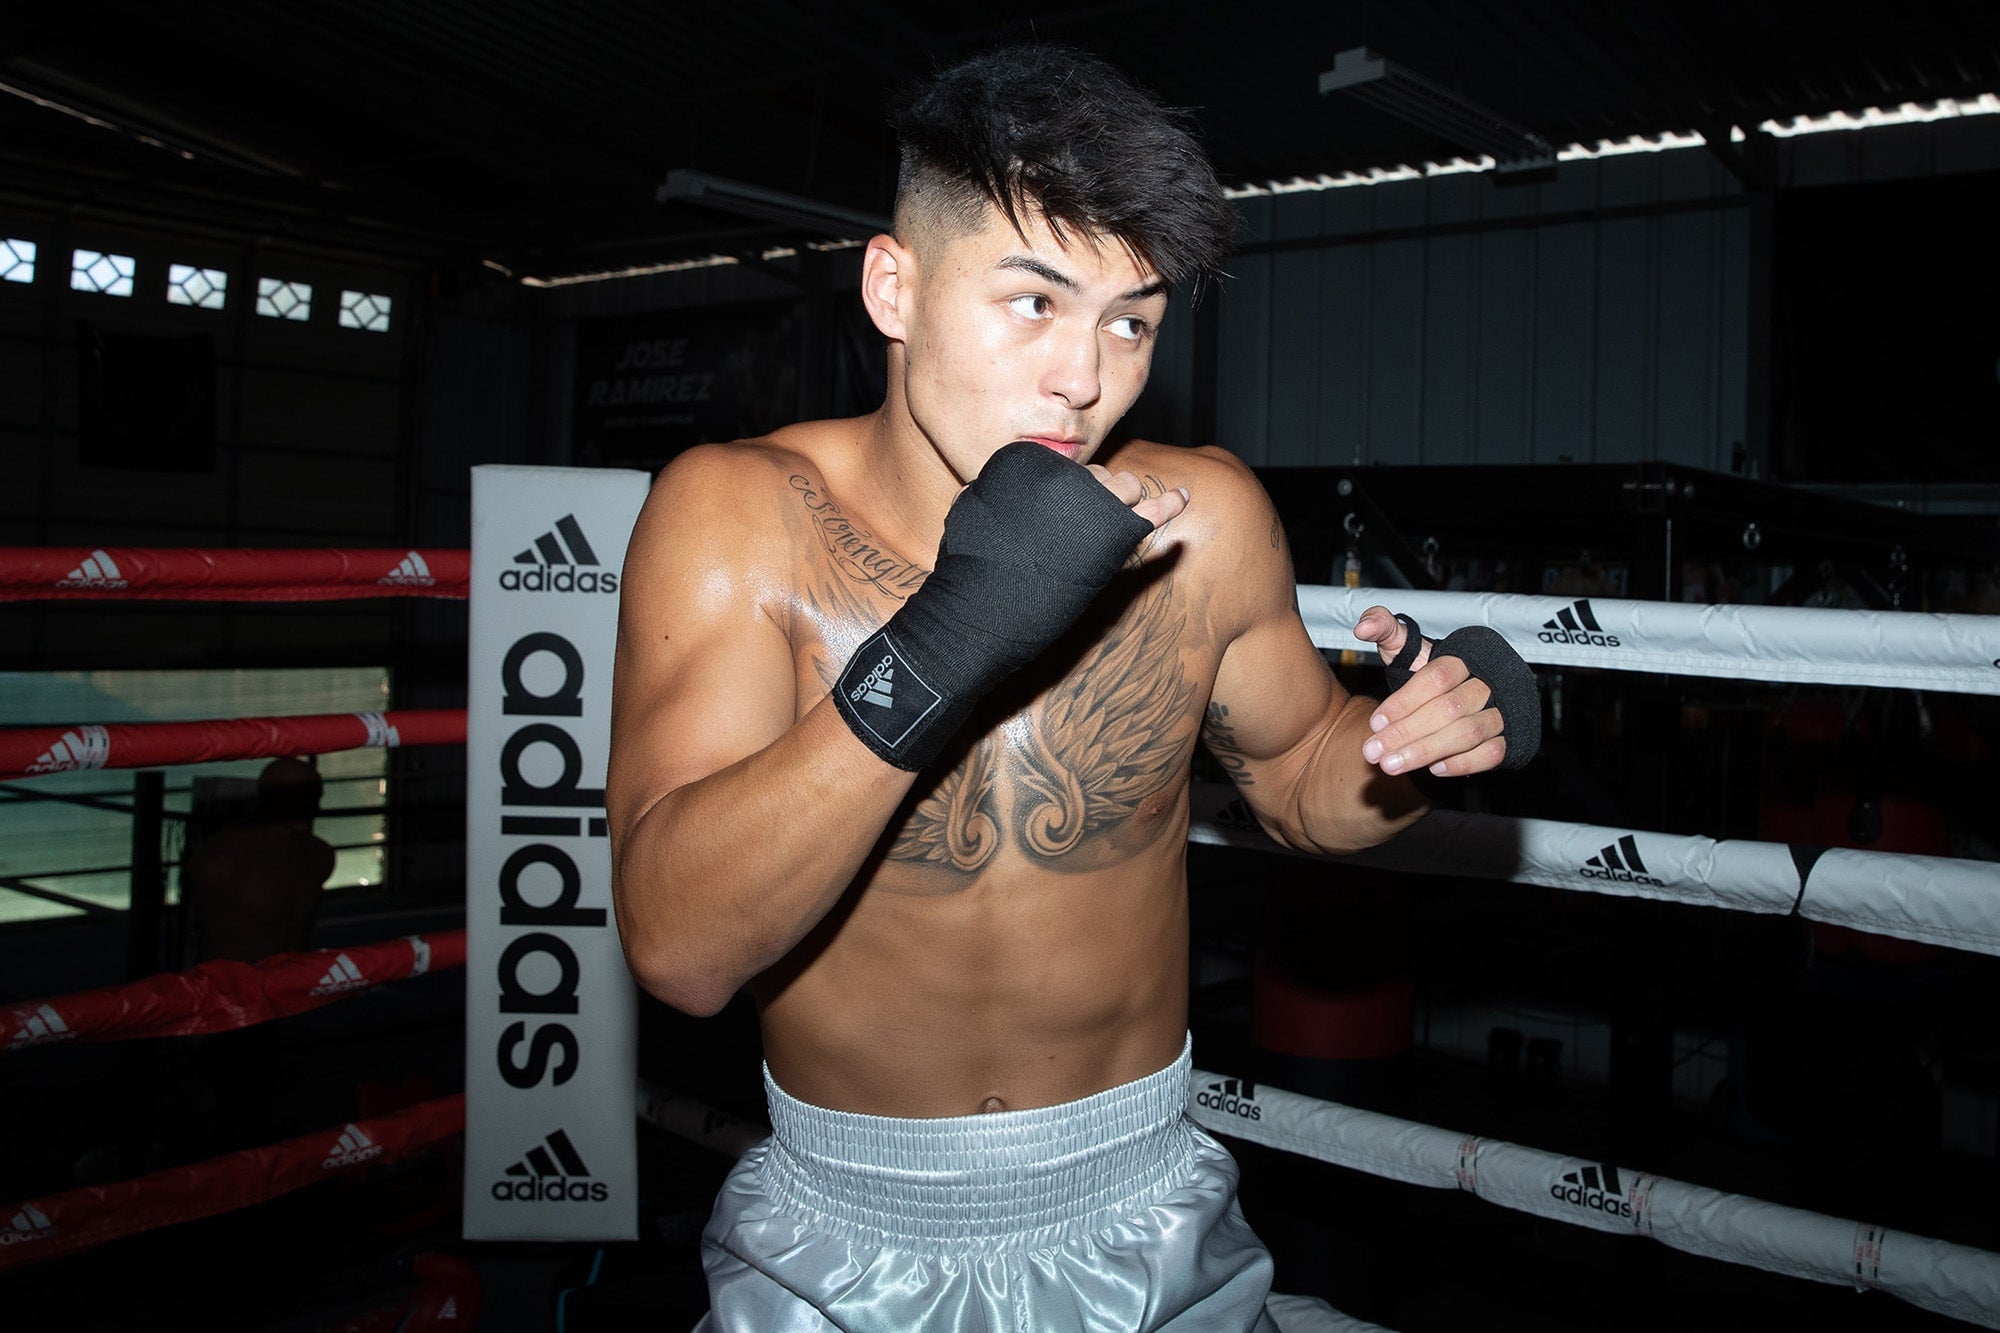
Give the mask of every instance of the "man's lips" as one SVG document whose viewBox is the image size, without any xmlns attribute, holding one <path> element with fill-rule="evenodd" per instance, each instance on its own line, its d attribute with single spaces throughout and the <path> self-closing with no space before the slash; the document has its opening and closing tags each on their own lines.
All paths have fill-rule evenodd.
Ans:
<svg viewBox="0 0 2000 1333">
<path fill-rule="evenodd" d="M 1051 449 L 1072 460 L 1076 458 L 1081 444 L 1080 440 L 1052 437 L 1028 435 L 1021 438 Z"/>
</svg>

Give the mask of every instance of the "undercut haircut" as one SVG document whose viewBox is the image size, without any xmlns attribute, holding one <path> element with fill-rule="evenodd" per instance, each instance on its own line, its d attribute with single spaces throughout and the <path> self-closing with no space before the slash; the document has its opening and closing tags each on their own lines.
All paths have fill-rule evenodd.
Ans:
<svg viewBox="0 0 2000 1333">
<path fill-rule="evenodd" d="M 1172 287 L 1186 286 L 1197 296 L 1230 251 L 1239 215 L 1226 200 L 1185 111 L 1167 108 L 1104 60 L 1071 47 L 1029 43 L 996 50 L 944 70 L 905 99 L 890 118 L 901 148 L 896 215 L 898 228 L 936 225 L 949 235 L 975 230 L 992 204 L 1024 235 L 1024 215 L 1041 217 L 1060 244 L 1073 235 L 1113 237 Z"/>
</svg>

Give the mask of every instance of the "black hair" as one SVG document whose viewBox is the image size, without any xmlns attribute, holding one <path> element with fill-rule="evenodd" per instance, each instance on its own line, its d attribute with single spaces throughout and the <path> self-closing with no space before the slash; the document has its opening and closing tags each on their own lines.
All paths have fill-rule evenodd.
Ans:
<svg viewBox="0 0 2000 1333">
<path fill-rule="evenodd" d="M 995 50 L 942 71 L 904 100 L 890 118 L 901 148 L 897 209 L 920 201 L 951 223 L 974 226 L 990 201 L 1021 231 L 1023 209 L 1037 211 L 1060 242 L 1072 231 L 1115 237 L 1171 285 L 1189 284 L 1197 293 L 1228 254 L 1239 216 L 1226 199 L 1185 112 L 1167 108 L 1105 61 L 1089 53 L 1059 45 L 1029 44 Z"/>
</svg>

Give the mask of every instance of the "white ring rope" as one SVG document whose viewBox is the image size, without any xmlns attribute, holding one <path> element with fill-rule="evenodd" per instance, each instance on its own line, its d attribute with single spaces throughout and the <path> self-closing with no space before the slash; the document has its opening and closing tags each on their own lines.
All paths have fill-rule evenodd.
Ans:
<svg viewBox="0 0 2000 1333">
<path fill-rule="evenodd" d="M 1920 1307 L 1990 1328 L 2000 1328 L 2000 1254 L 1836 1218 L 1578 1158 L 1454 1132 L 1196 1070 L 1190 1115 L 1209 1130 L 1409 1184 L 1463 1190 L 1505 1207 L 1602 1231 L 1643 1235 L 1685 1252 L 1817 1281 L 1881 1290 Z"/>
<path fill-rule="evenodd" d="M 1791 847 L 1784 844 L 1661 833 L 1435 809 L 1388 844 L 1327 860 L 1405 872 L 1451 875 L 1775 914 L 1791 914 L 1878 934 L 2000 956 L 2000 863 L 1835 848 L 1821 852 L 1803 881 Z M 1190 841 L 1289 853 L 1252 823 L 1228 810 L 1234 789 L 1200 782 L 1192 788 Z"/>
<path fill-rule="evenodd" d="M 1987 1327 L 2000 1328 L 2000 1254 L 1792 1208 L 1606 1164 L 1460 1133 L 1198 1070 L 1193 1071 L 1189 1115 L 1210 1131 L 1411 1185 L 1463 1190 L 1501 1206 L 1614 1234 L 1637 1233 L 1691 1254 L 1827 1283 L 1878 1289 L 1915 1305 Z M 769 1133 L 767 1128 L 641 1080 L 635 1105 L 640 1119 L 734 1160 Z M 1339 1315 L 1345 1331 L 1375 1328 Z"/>
<path fill-rule="evenodd" d="M 1465 624 L 1482 624 L 1497 630 L 1530 663 L 1783 682 L 1871 686 L 2000 695 L 2000 616 L 1675 603 L 1634 600 L 1299 585 L 1298 606 L 1314 643 L 1324 649 L 1368 649 L 1350 630 L 1369 605 L 1381 604 L 1410 615 L 1434 638 Z"/>
</svg>

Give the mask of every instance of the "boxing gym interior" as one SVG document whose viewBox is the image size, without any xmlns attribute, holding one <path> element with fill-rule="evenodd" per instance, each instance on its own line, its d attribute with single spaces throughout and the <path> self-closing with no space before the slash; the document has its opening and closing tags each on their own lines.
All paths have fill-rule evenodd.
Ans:
<svg viewBox="0 0 2000 1333">
<path fill-rule="evenodd" d="M 1128 431 L 1172 444 L 1220 445 L 1253 469 L 1279 511 L 1313 641 L 1350 691 L 1381 696 L 1383 669 L 1344 629 L 1371 602 L 1500 630 L 1534 670 L 1545 729 L 1532 765 L 1431 788 L 1435 810 L 1399 840 L 1351 858 L 1287 853 L 1261 833 L 1209 752 L 1195 751 L 1187 859 L 1195 1118 L 1237 1157 L 1244 1215 L 1275 1256 L 1277 1290 L 1322 1298 L 1352 1330 L 1944 1329 L 2000 1325 L 2000 827 L 1993 816 L 2000 699 L 2000 8 L 1964 1 L 1855 10 L 1788 0 L 982 5 L 871 0 L 233 3 L 11 5 L 0 20 L 0 1324 L 12 1329 L 584 1331 L 692 1327 L 708 1307 L 698 1240 L 724 1174 L 766 1124 L 757 1015 L 749 997 L 695 1019 L 637 991 L 617 961 L 602 829 L 603 725 L 621 551 L 616 511 L 685 448 L 876 408 L 886 361 L 857 293 L 864 244 L 889 225 L 897 158 L 884 111 L 900 88 L 985 47 L 1034 40 L 1086 47 L 1191 116 L 1242 223 L 1222 282 L 1172 306 Z M 532 832 L 559 870 L 528 889 L 507 853 Z"/>
</svg>

